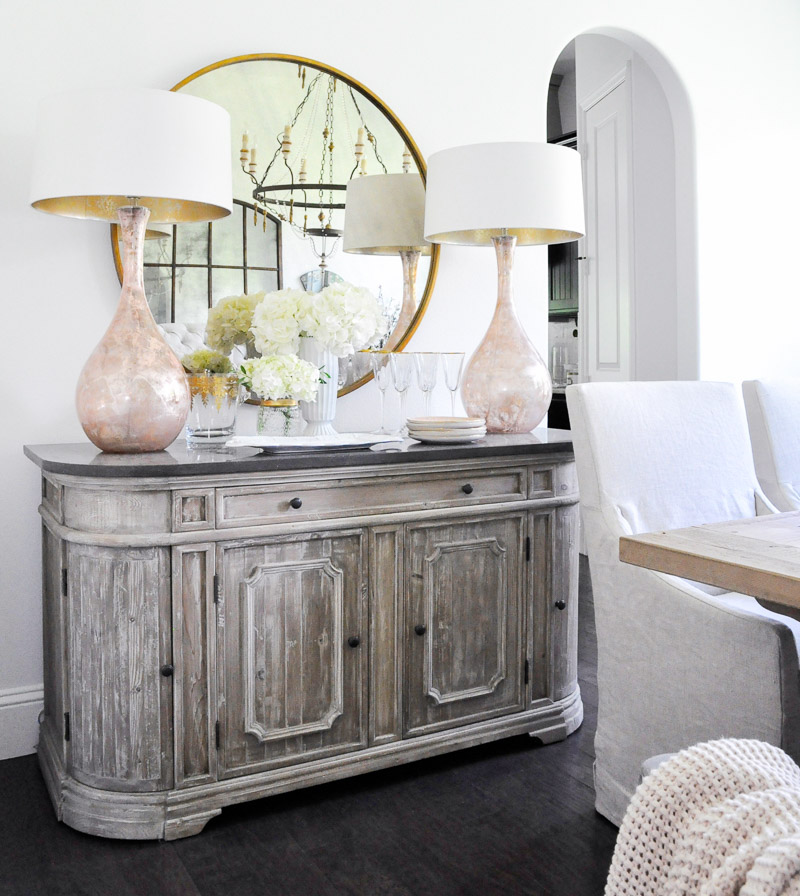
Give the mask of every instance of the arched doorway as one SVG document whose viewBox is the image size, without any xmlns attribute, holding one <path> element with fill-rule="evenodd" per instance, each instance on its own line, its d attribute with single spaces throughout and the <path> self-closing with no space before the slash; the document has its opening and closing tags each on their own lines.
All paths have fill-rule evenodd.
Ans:
<svg viewBox="0 0 800 896">
<path fill-rule="evenodd" d="M 581 262 L 551 257 L 550 345 L 566 344 L 568 361 L 577 364 L 579 380 L 662 379 L 697 379 L 699 369 L 694 128 L 687 93 L 666 59 L 650 43 L 620 29 L 600 29 L 579 35 L 566 46 L 553 67 L 548 106 L 548 140 L 565 143 L 572 140 L 583 156 L 587 207 L 587 235 L 575 252 Z"/>
</svg>

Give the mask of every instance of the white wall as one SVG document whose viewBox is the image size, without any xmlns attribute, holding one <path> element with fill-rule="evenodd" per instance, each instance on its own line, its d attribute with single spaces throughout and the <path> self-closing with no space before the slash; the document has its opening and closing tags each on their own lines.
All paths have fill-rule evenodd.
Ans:
<svg viewBox="0 0 800 896">
<path fill-rule="evenodd" d="M 38 474 L 21 453 L 22 443 L 83 441 L 73 410 L 73 390 L 80 368 L 112 316 L 119 292 L 104 225 L 50 217 L 28 209 L 27 193 L 36 100 L 55 91 L 94 85 L 167 87 L 214 60 L 254 52 L 287 52 L 322 60 L 353 75 L 377 93 L 401 118 L 425 155 L 449 146 L 486 140 L 545 139 L 546 96 L 553 63 L 568 41 L 586 30 L 622 28 L 657 46 L 687 90 L 696 120 L 698 282 L 680 288 L 699 288 L 701 376 L 725 379 L 798 372 L 797 335 L 800 330 L 800 304 L 788 261 L 800 238 L 798 169 L 792 151 L 800 142 L 800 54 L 800 7 L 795 0 L 771 0 L 766 6 L 742 0 L 676 0 L 668 5 L 630 0 L 606 0 L 600 20 L 594 0 L 547 6 L 523 0 L 508 0 L 500 15 L 482 0 L 409 0 L 400 7 L 343 0 L 308 0 L 301 4 L 206 0 L 143 0 L 133 5 L 107 0 L 33 1 L 15 6 L 14 19 L 0 36 L 2 157 L 0 168 L 0 264 L 5 339 L 2 355 L 5 419 L 0 438 L 3 485 L 0 562 L 0 757 L 33 749 L 36 696 L 41 685 Z M 444 251 L 432 305 L 411 348 L 475 347 L 489 322 L 495 290 L 494 258 L 489 250 L 454 248 Z M 517 294 L 524 323 L 536 345 L 546 346 L 546 251 L 532 248 L 518 252 Z M 342 423 L 373 424 L 378 402 L 362 389 L 342 400 Z"/>
</svg>

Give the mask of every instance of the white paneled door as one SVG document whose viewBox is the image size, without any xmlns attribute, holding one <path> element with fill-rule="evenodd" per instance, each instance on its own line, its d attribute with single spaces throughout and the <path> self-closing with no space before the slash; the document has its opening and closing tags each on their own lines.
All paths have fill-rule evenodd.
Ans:
<svg viewBox="0 0 800 896">
<path fill-rule="evenodd" d="M 634 330 L 633 313 L 631 149 L 630 72 L 626 69 L 593 96 L 581 103 L 582 147 L 585 175 L 587 225 L 581 287 L 581 295 L 584 379 L 591 381 L 625 381 L 635 379 L 633 336 Z"/>
</svg>

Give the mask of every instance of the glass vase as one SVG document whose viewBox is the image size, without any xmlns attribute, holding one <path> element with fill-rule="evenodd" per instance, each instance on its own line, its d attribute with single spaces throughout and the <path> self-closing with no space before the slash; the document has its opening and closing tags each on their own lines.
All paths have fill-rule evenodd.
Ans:
<svg viewBox="0 0 800 896">
<path fill-rule="evenodd" d="M 297 401 L 285 399 L 286 400 L 264 400 L 260 402 L 257 419 L 257 434 L 271 436 L 294 436 L 302 434 L 305 426 Z"/>
<path fill-rule="evenodd" d="M 187 375 L 191 397 L 191 405 L 186 424 L 186 444 L 192 447 L 215 446 L 223 446 L 234 434 L 237 412 L 241 396 L 241 391 L 237 375 L 233 373 L 225 374 L 203 372 Z"/>
</svg>

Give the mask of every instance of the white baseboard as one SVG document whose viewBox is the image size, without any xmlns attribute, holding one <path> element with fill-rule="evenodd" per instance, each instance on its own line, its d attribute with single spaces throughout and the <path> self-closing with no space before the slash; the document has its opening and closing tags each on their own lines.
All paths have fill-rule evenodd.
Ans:
<svg viewBox="0 0 800 896">
<path fill-rule="evenodd" d="M 43 707 L 43 687 L 34 688 L 24 687 L 0 690 L 0 760 L 26 755 L 35 752 L 38 739 L 38 717 Z"/>
</svg>

